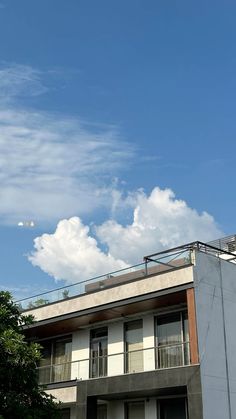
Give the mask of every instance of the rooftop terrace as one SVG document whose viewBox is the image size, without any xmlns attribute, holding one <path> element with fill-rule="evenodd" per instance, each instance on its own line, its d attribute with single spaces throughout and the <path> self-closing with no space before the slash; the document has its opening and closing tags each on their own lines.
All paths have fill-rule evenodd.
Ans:
<svg viewBox="0 0 236 419">
<path fill-rule="evenodd" d="M 91 278 L 83 280 L 83 279 L 74 284 L 61 287 L 51 291 L 42 293 L 16 301 L 19 305 L 22 311 L 35 309 L 42 306 L 54 303 L 82 295 L 117 286 L 126 283 L 139 280 L 148 277 L 188 266 L 194 263 L 193 254 L 195 250 L 210 254 L 216 257 L 223 257 L 230 260 L 235 260 L 236 256 L 233 252 L 236 250 L 236 236 L 227 236 L 229 237 L 208 243 L 204 243 L 197 241 L 193 242 L 177 247 L 143 257 L 144 262 L 127 268 Z"/>
</svg>

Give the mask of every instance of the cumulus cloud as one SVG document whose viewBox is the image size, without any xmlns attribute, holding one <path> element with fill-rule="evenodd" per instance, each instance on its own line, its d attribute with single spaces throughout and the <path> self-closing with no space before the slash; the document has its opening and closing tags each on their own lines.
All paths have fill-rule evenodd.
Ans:
<svg viewBox="0 0 236 419">
<path fill-rule="evenodd" d="M 96 239 L 91 236 L 88 226 L 84 226 L 79 217 L 73 217 L 68 220 L 63 220 L 58 223 L 56 230 L 54 234 L 45 234 L 35 239 L 35 252 L 28 258 L 34 265 L 38 266 L 50 275 L 52 275 L 56 280 L 63 279 L 69 282 L 77 282 L 97 275 L 103 273 L 124 268 L 128 265 L 124 261 L 114 258 L 112 255 L 104 253 L 99 247 Z"/>
<path fill-rule="evenodd" d="M 196 240 L 208 241 L 218 237 L 223 234 L 218 227 L 213 217 L 206 212 L 200 214 L 195 210 L 189 207 L 185 201 L 176 199 L 174 192 L 170 189 L 162 189 L 155 187 L 149 196 L 140 190 L 135 196 L 136 202 L 133 214 L 133 221 L 131 224 L 124 226 L 114 220 L 109 220 L 97 227 L 97 236 L 102 243 L 106 244 L 110 252 L 115 258 L 119 256 L 123 260 L 129 263 L 135 263 L 143 256 L 166 248 L 170 248 L 178 245 Z"/>
<path fill-rule="evenodd" d="M 16 98 L 26 95 L 37 95 L 43 93 L 46 89 L 41 81 L 41 73 L 27 66 L 15 66 L 0 67 L 0 181 L 1 185 L 0 198 L 0 223 L 16 224 L 21 220 L 33 220 L 39 222 L 54 222 L 65 217 L 87 214 L 99 208 L 109 207 L 112 199 L 110 192 L 110 179 L 133 157 L 133 148 L 122 140 L 114 127 L 106 126 L 91 126 L 78 118 L 23 108 L 21 104 L 17 103 Z"/>
<path fill-rule="evenodd" d="M 45 234 L 35 239 L 35 250 L 29 257 L 30 261 L 56 279 L 62 279 L 72 283 L 111 271 L 120 269 L 132 264 L 140 262 L 142 257 L 148 254 L 196 240 L 208 241 L 223 235 L 212 216 L 205 212 L 200 214 L 195 210 L 190 208 L 185 201 L 176 199 L 174 193 L 169 189 L 162 190 L 156 186 L 148 197 L 142 190 L 131 196 L 134 206 L 132 223 L 124 226 L 114 220 L 109 220 L 95 228 L 94 237 L 88 226 L 84 226 L 79 218 L 75 217 L 68 220 L 64 220 L 59 223 L 54 234 Z M 101 250 L 103 244 L 107 252 Z"/>
</svg>

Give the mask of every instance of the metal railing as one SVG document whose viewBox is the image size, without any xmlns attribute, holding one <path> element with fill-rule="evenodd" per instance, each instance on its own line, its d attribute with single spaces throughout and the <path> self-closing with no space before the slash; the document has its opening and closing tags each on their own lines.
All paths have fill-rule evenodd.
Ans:
<svg viewBox="0 0 236 419">
<path fill-rule="evenodd" d="M 22 311 L 33 309 L 49 304 L 65 300 L 69 298 L 119 285 L 126 282 L 139 280 L 148 276 L 183 267 L 192 263 L 192 254 L 195 250 L 218 257 L 224 254 L 235 260 L 236 242 L 236 235 L 232 235 L 224 238 L 207 243 L 197 241 L 153 254 L 144 257 L 144 263 L 137 264 L 123 269 L 108 273 L 84 280 L 82 279 L 76 283 L 71 285 L 65 286 L 16 301 Z"/>
<path fill-rule="evenodd" d="M 70 285 L 61 287 L 57 289 L 39 294 L 16 301 L 22 311 L 34 309 L 42 306 L 61 301 L 84 294 L 93 292 L 121 285 L 127 282 L 136 281 L 155 274 L 160 274 L 170 270 L 177 269 L 191 264 L 191 248 L 180 248 L 178 249 L 172 249 L 175 251 L 162 252 L 161 255 L 154 258 L 148 259 L 148 257 L 144 258 L 144 263 L 142 263 L 103 275 L 97 276 L 86 280 L 82 280 L 77 283 Z"/>
<path fill-rule="evenodd" d="M 182 366 L 186 366 L 190 364 L 190 357 L 189 340 L 182 343 L 144 348 L 126 352 L 122 352 L 78 360 L 38 367 L 39 384 L 47 384 L 72 380 L 84 380 L 98 378 L 108 376 L 112 376 L 160 369 L 173 368 Z"/>
</svg>

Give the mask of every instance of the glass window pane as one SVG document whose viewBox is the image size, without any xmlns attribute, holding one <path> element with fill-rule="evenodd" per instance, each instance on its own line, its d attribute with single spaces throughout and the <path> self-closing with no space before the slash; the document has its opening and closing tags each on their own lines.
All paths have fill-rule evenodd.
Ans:
<svg viewBox="0 0 236 419">
<path fill-rule="evenodd" d="M 184 344 L 184 361 L 185 365 L 191 364 L 190 363 L 190 354 L 189 337 L 189 329 L 188 320 L 188 316 L 187 312 L 184 312 L 183 315 L 183 338 L 185 343 Z"/>
<path fill-rule="evenodd" d="M 98 405 L 97 408 L 97 419 L 107 419 L 107 405 L 103 404 L 104 405 Z"/>
<path fill-rule="evenodd" d="M 181 399 L 175 398 L 177 399 L 168 399 L 160 401 L 160 419 L 187 419 L 186 405 L 186 401 L 185 399 Z"/>
<path fill-rule="evenodd" d="M 39 365 L 39 383 L 44 384 L 52 382 L 70 380 L 71 363 L 72 339 L 71 337 L 67 337 L 54 340 L 46 341 L 41 344 L 43 348 L 42 351 L 42 358 Z"/>
<path fill-rule="evenodd" d="M 189 364 L 189 340 L 188 321 L 187 312 L 179 312 L 168 315 L 162 315 L 157 318 L 157 364 L 158 368 L 167 368 L 179 366 Z"/>
<path fill-rule="evenodd" d="M 131 402 L 127 403 L 127 419 L 145 419 L 145 405 L 144 401 L 139 401 L 141 402 Z"/>
<path fill-rule="evenodd" d="M 143 327 L 142 320 L 134 320 L 136 321 L 127 322 L 125 325 L 125 347 L 126 355 L 125 372 L 135 372 L 143 370 Z"/>
<path fill-rule="evenodd" d="M 42 349 L 41 351 L 42 355 L 42 359 L 40 361 L 40 366 L 44 366 L 52 364 L 51 363 L 51 349 L 52 345 L 51 342 L 47 342 L 49 341 L 41 343 Z"/>
<path fill-rule="evenodd" d="M 68 408 L 64 408 L 66 409 L 61 409 L 60 412 L 60 418 L 63 419 L 70 419 L 70 409 Z"/>
<path fill-rule="evenodd" d="M 53 361 L 54 367 L 53 372 L 54 378 L 54 382 L 70 380 L 71 366 L 71 362 L 72 343 L 71 338 L 66 338 L 58 340 L 57 339 L 54 343 L 53 348 Z"/>
<path fill-rule="evenodd" d="M 94 378 L 94 377 L 107 376 L 107 350 L 108 336 L 108 332 L 107 328 L 100 328 L 91 331 L 90 340 L 90 376 Z"/>
<path fill-rule="evenodd" d="M 158 345 L 166 345 L 173 344 L 181 342 L 181 328 L 180 313 L 176 313 L 169 316 L 165 316 L 157 318 L 157 331 Z"/>
<path fill-rule="evenodd" d="M 52 342 L 47 341 L 42 343 L 41 344 L 42 348 L 41 352 L 42 354 L 42 358 L 39 363 L 39 371 L 38 369 L 39 376 L 38 381 L 39 379 L 39 384 L 46 384 L 50 382 L 51 380 L 51 361 L 52 351 L 51 353 L 52 346 Z"/>
</svg>

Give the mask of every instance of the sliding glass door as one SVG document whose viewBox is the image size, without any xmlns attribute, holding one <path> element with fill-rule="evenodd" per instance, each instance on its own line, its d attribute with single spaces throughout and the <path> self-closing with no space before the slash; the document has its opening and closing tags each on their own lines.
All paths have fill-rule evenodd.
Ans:
<svg viewBox="0 0 236 419">
<path fill-rule="evenodd" d="M 136 320 L 125 323 L 125 372 L 128 373 L 143 371 L 143 327 L 142 320 Z"/>
<path fill-rule="evenodd" d="M 43 348 L 42 353 L 42 358 L 40 361 L 39 370 L 39 384 L 45 384 L 55 382 L 66 381 L 71 379 L 71 362 L 72 344 L 72 340 L 71 336 L 67 337 L 63 337 L 43 342 L 41 344 Z"/>
<path fill-rule="evenodd" d="M 107 343 L 108 341 L 107 328 L 100 328 L 91 331 L 90 340 L 90 377 L 92 378 L 99 377 L 107 375 Z"/>
<path fill-rule="evenodd" d="M 156 326 L 157 354 L 157 368 L 167 368 L 185 365 L 189 364 L 189 344 L 188 321 L 186 312 L 177 312 L 167 315 L 158 316 Z"/>
</svg>

